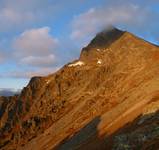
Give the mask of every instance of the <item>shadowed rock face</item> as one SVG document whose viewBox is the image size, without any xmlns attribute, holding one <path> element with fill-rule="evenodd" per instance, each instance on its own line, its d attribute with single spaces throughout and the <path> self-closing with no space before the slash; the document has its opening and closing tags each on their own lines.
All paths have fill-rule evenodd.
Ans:
<svg viewBox="0 0 159 150">
<path fill-rule="evenodd" d="M 111 45 L 111 43 L 112 43 L 121 37 L 125 32 L 113 27 L 108 28 L 110 29 L 106 29 L 96 35 L 96 36 L 90 43 L 87 47 L 97 47 L 95 48 L 105 47 Z"/>
<path fill-rule="evenodd" d="M 159 133 L 158 132 L 158 122 L 159 120 L 157 112 L 159 108 L 159 48 L 135 36 L 130 33 L 121 31 L 112 27 L 111 29 L 100 33 L 93 39 L 87 47 L 83 48 L 79 59 L 67 64 L 57 72 L 44 77 L 33 77 L 28 85 L 24 88 L 20 94 L 12 97 L 0 97 L 0 148 L 5 150 L 12 149 L 40 150 L 49 149 L 62 149 L 66 150 L 75 149 L 120 149 L 138 149 L 140 148 L 147 149 L 152 146 L 154 150 L 158 144 Z M 137 140 L 134 140 L 137 136 Z"/>
</svg>

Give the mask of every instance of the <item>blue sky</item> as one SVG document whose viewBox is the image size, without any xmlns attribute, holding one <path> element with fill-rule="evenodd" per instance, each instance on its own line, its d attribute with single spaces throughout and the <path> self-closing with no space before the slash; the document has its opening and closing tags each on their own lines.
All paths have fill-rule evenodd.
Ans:
<svg viewBox="0 0 159 150">
<path fill-rule="evenodd" d="M 20 89 L 27 85 L 30 77 L 40 75 L 46 75 L 53 72 L 66 63 L 74 59 L 78 58 L 82 47 L 84 47 L 91 40 L 93 36 L 103 28 L 108 26 L 113 25 L 123 30 L 126 30 L 135 34 L 153 43 L 158 44 L 159 38 L 159 1 L 157 0 L 107 0 L 59 0 L 58 1 L 52 0 L 0 0 L 0 78 L 0 88 L 7 88 Z"/>
</svg>

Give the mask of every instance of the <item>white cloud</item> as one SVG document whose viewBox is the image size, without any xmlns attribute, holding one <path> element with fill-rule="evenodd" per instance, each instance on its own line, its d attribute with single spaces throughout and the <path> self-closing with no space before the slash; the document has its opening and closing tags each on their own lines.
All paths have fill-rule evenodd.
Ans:
<svg viewBox="0 0 159 150">
<path fill-rule="evenodd" d="M 139 6 L 132 4 L 128 4 L 124 5 L 115 5 L 99 8 L 92 8 L 86 12 L 74 17 L 73 21 L 72 22 L 73 32 L 72 30 L 71 37 L 73 39 L 80 40 L 91 35 L 93 35 L 97 32 L 98 32 L 103 28 L 110 25 L 128 24 L 134 25 L 132 24 L 142 25 L 143 21 L 148 18 L 147 13 L 147 11 L 142 9 L 141 10 Z"/>
<path fill-rule="evenodd" d="M 16 53 L 19 56 L 24 56 L 32 54 L 33 55 L 46 55 L 50 54 L 51 51 L 57 46 L 58 42 L 58 40 L 50 35 L 50 28 L 48 27 L 41 27 L 43 28 L 31 29 L 26 31 L 22 33 L 19 37 L 15 39 L 14 44 L 14 48 L 17 50 Z"/>
<path fill-rule="evenodd" d="M 6 55 L 4 54 L 5 53 L 0 51 L 0 63 L 4 62 L 6 58 Z"/>
<path fill-rule="evenodd" d="M 48 66 L 54 63 L 55 63 L 55 56 L 52 54 L 51 54 L 47 56 L 31 56 L 25 57 L 21 59 L 21 63 L 35 66 L 44 66 L 44 65 Z"/>
<path fill-rule="evenodd" d="M 6 8 L 2 9 L 0 14 L 0 18 L 1 22 L 3 20 L 2 24 L 7 23 L 11 23 L 7 25 L 9 26 L 10 24 L 14 25 L 12 24 L 16 25 L 19 24 L 23 22 L 24 23 L 26 21 L 33 21 L 33 19 L 35 19 L 32 13 L 28 12 L 26 12 L 22 14 L 21 13 L 17 11 L 12 9 L 11 9 Z"/>
<path fill-rule="evenodd" d="M 0 64 L 3 60 L 4 59 L 2 54 L 0 52 Z"/>
<path fill-rule="evenodd" d="M 49 5 L 49 3 L 48 1 L 38 0 L 13 0 L 1 0 L 0 3 L 0 23 L 1 21 L 0 27 L 0 31 L 3 31 L 14 30 L 14 31 L 18 29 L 18 30 L 22 28 L 23 29 L 34 24 L 46 19 L 46 15 L 48 15 L 49 17 L 50 12 L 49 14 L 50 9 L 53 13 L 54 9 L 53 5 Z"/>
<path fill-rule="evenodd" d="M 20 62 L 21 63 L 29 65 L 40 66 L 51 65 L 56 62 L 55 61 L 56 58 L 54 54 L 55 50 L 56 49 L 58 44 L 58 40 L 50 35 L 50 28 L 48 27 L 42 27 L 44 28 L 31 29 L 24 32 L 18 37 L 14 40 L 13 45 L 13 46 L 15 50 L 15 57 L 18 58 L 19 58 Z"/>
</svg>

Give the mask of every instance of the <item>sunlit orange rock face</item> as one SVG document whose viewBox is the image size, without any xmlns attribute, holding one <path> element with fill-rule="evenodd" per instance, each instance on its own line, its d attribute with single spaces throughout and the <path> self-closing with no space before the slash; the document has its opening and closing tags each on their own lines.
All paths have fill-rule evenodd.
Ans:
<svg viewBox="0 0 159 150">
<path fill-rule="evenodd" d="M 11 97 L 0 97 L 0 149 L 9 150 L 15 149 L 22 150 L 50 150 L 54 149 L 59 150 L 111 150 L 137 150 L 142 149 L 146 150 L 153 149 L 155 150 L 159 148 L 159 61 L 159 47 L 145 41 L 128 32 L 121 31 L 117 29 L 113 28 L 97 34 L 87 47 L 83 48 L 79 59 L 67 64 L 57 72 L 44 77 L 33 77 L 27 87 L 22 90 L 21 94 Z"/>
</svg>

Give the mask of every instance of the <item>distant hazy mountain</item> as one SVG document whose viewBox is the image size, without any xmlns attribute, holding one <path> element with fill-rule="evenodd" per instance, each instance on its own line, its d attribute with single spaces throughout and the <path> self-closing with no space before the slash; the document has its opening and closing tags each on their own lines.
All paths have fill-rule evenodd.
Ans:
<svg viewBox="0 0 159 150">
<path fill-rule="evenodd" d="M 0 89 L 0 96 L 14 96 L 15 94 L 19 94 L 21 90 L 9 89 L 3 88 L 5 89 L 1 88 Z"/>
<path fill-rule="evenodd" d="M 55 149 L 60 150 L 138 150 L 157 150 L 159 147 L 159 62 L 159 47 L 154 45 L 139 38 L 128 32 L 121 31 L 115 28 L 111 28 L 100 33 L 92 40 L 88 46 L 83 48 L 79 59 L 67 64 L 57 72 L 44 77 L 33 77 L 28 85 L 24 88 L 20 94 L 10 97 L 0 97 L 0 148 L 4 150 L 9 150 L 13 149 L 22 150 L 51 150 Z"/>
</svg>

